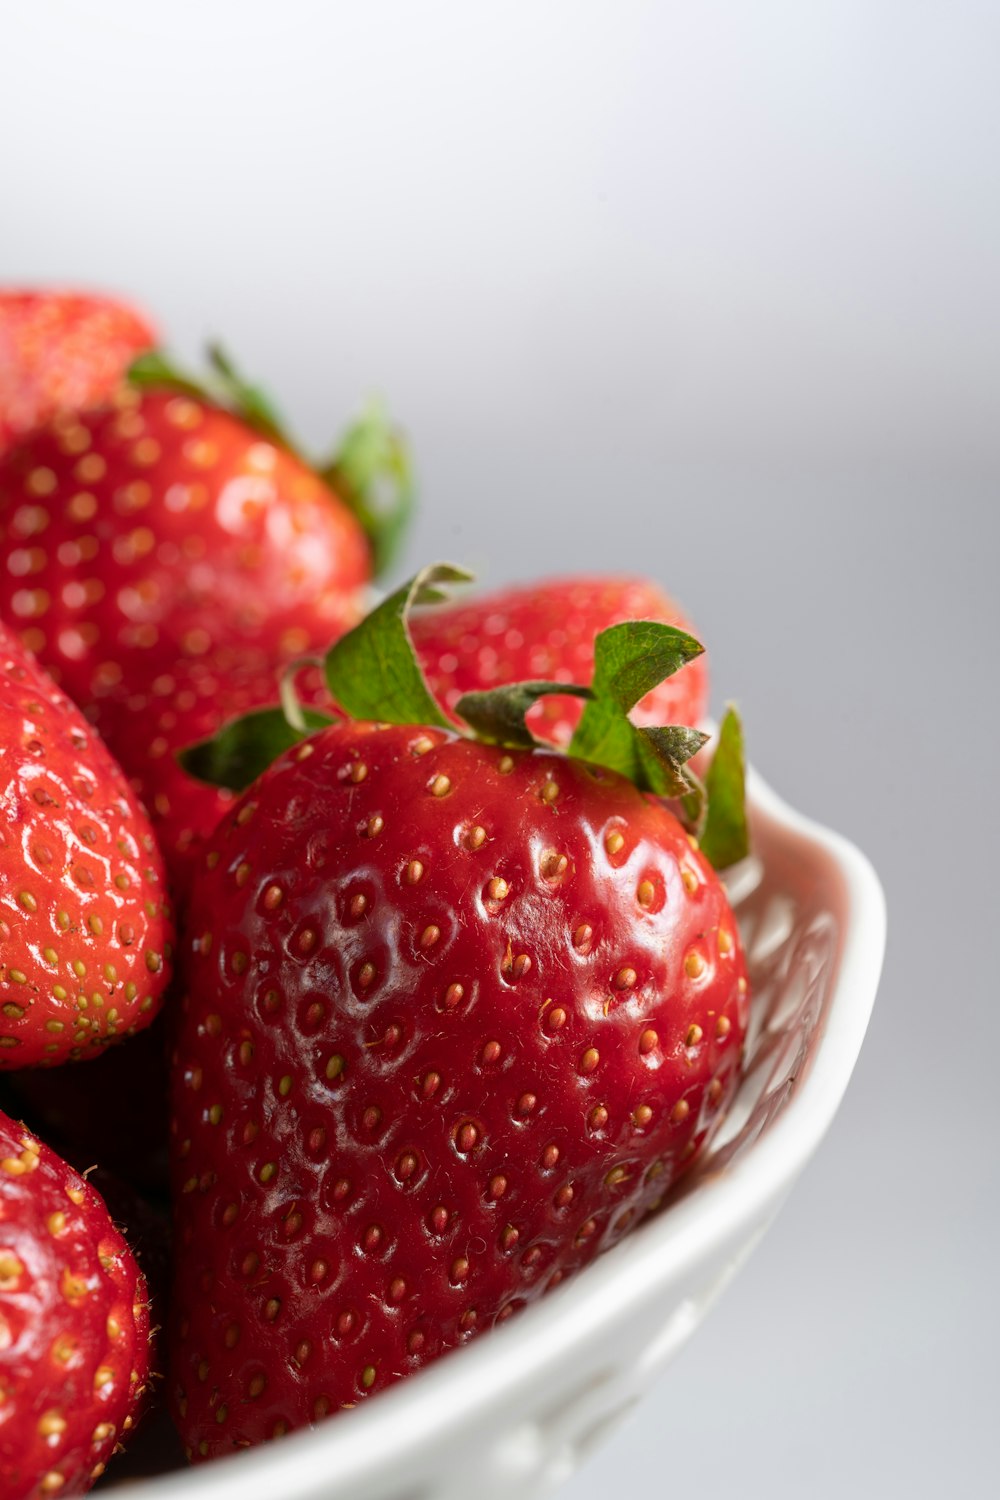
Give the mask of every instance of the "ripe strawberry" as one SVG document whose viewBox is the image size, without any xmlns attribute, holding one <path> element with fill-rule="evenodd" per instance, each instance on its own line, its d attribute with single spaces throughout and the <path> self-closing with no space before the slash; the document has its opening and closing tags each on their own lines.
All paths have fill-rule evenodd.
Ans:
<svg viewBox="0 0 1000 1500">
<path fill-rule="evenodd" d="M 415 614 L 411 624 L 413 639 L 426 675 L 439 700 L 451 712 L 464 693 L 535 678 L 567 683 L 590 682 L 594 665 L 594 641 L 602 630 L 629 620 L 653 620 L 691 630 L 678 606 L 653 582 L 639 578 L 588 576 L 548 580 L 510 588 Z M 677 673 L 658 684 L 634 709 L 634 721 L 645 726 L 671 722 L 698 724 L 706 715 L 708 703 L 707 673 L 703 654 L 686 663 Z M 583 712 L 580 699 L 549 697 L 537 703 L 528 714 L 528 726 L 536 735 L 565 749 Z"/>
<path fill-rule="evenodd" d="M 173 932 L 165 901 L 163 867 L 149 824 L 116 763 L 77 711 L 6 628 L 0 624 L 0 805 L 3 815 L 0 825 L 0 1071 L 91 1056 L 113 1041 L 149 1024 L 161 1002 L 168 979 Z"/>
<path fill-rule="evenodd" d="M 126 387 L 113 407 L 85 413 L 38 433 L 0 464 L 0 610 L 80 706 L 86 706 L 125 680 L 130 688 L 180 661 L 201 659 L 219 645 L 238 640 L 249 669 L 260 669 L 325 644 L 358 617 L 360 592 L 371 574 L 369 546 L 358 521 L 306 464 L 232 414 L 193 397 L 160 388 L 143 393 Z"/>
<path fill-rule="evenodd" d="M 6 1116 L 0 1114 L 0 1491 L 7 1500 L 45 1500 L 45 1496 L 81 1494 L 99 1478 L 111 1453 L 136 1420 L 150 1375 L 147 1291 L 142 1273 L 96 1190 L 48 1148 Z"/>
<path fill-rule="evenodd" d="M 491 744 L 460 737 L 445 722 L 405 645 L 407 602 L 455 575 L 447 568 L 422 574 L 331 650 L 325 666 L 335 699 L 353 715 L 396 723 L 339 722 L 304 740 L 281 719 L 255 718 L 189 756 L 203 775 L 237 754 L 242 782 L 254 775 L 254 745 L 289 746 L 220 824 L 195 883 L 185 944 L 186 988 L 174 1057 L 172 1147 L 178 1245 L 172 1342 L 172 1398 L 180 1432 L 194 1457 L 213 1456 L 278 1434 L 366 1397 L 532 1301 L 614 1242 L 655 1205 L 702 1148 L 736 1087 L 747 1014 L 747 981 L 740 940 L 721 883 L 673 813 L 615 770 L 532 745 L 523 713 L 551 683 L 467 697 L 457 707 Z M 657 678 L 701 649 L 684 633 L 644 623 L 606 631 L 597 644 L 594 684 L 572 748 L 632 769 L 650 789 L 692 802 L 696 789 L 680 764 L 704 739 L 689 730 L 636 730 L 625 715 Z M 705 836 L 718 847 L 721 828 L 709 818 Z"/>
<path fill-rule="evenodd" d="M 0 290 L 0 458 L 18 438 L 46 423 L 58 413 L 77 411 L 103 402 L 113 393 L 135 356 L 154 342 L 154 334 L 145 318 L 127 306 L 103 297 L 68 292 Z"/>
</svg>

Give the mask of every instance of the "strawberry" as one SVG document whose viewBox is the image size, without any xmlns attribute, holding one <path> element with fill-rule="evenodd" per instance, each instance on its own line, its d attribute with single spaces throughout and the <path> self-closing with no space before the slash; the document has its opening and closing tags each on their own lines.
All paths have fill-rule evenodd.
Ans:
<svg viewBox="0 0 1000 1500">
<path fill-rule="evenodd" d="M 714 869 L 657 792 L 697 819 L 699 789 L 682 764 L 705 738 L 684 728 L 636 729 L 626 714 L 657 680 L 701 650 L 686 633 L 658 623 L 622 624 L 598 637 L 590 689 L 535 682 L 465 697 L 455 706 L 480 738 L 450 729 L 409 648 L 406 608 L 458 575 L 446 567 L 422 573 L 331 649 L 324 666 L 333 697 L 353 718 L 310 733 L 295 713 L 256 714 L 185 757 L 199 774 L 243 786 L 279 752 L 214 833 L 194 885 L 184 949 L 186 987 L 173 1062 L 171 1152 L 178 1243 L 172 1324 L 171 1395 L 180 1432 L 193 1457 L 211 1457 L 279 1434 L 367 1397 L 536 1299 L 638 1223 L 696 1158 L 733 1096 L 749 1005 L 745 963 L 734 919 Z M 724 742 L 728 763 L 712 763 L 721 812 L 709 812 L 702 837 L 717 856 L 742 853 L 738 732 L 730 716 Z M 568 756 L 535 744 L 524 723 L 529 705 L 552 690 L 582 692 L 587 703 Z"/>
<path fill-rule="evenodd" d="M 0 1114 L 0 1491 L 6 1500 L 36 1500 L 82 1493 L 96 1481 L 117 1444 L 136 1420 L 150 1377 L 149 1324 L 146 1284 L 139 1267 L 96 1190 L 55 1154 L 7 1116 Z"/>
<path fill-rule="evenodd" d="M 22 436 L 43 425 L 58 413 L 72 412 L 103 402 L 113 393 L 136 354 L 154 344 L 154 334 L 144 317 L 125 305 L 103 297 L 69 292 L 0 290 L 0 457 Z"/>
<path fill-rule="evenodd" d="M 680 609 L 655 583 L 641 578 L 588 576 L 556 579 L 519 586 L 415 614 L 411 624 L 413 639 L 425 672 L 439 700 L 451 712 L 463 694 L 505 683 L 540 678 L 562 683 L 590 682 L 594 664 L 594 642 L 600 631 L 628 620 L 656 620 L 691 631 Z M 708 686 L 703 654 L 660 683 L 636 706 L 633 717 L 636 724 L 655 725 L 671 721 L 697 725 L 707 714 Z M 548 697 L 535 704 L 526 717 L 532 733 L 563 748 L 568 745 L 582 713 L 582 701 L 572 697 Z"/>
<path fill-rule="evenodd" d="M 0 1071 L 91 1056 L 113 1042 L 149 1024 L 160 1006 L 169 976 L 173 930 L 165 900 L 163 867 L 149 823 L 114 760 L 68 699 L 57 689 L 12 633 L 0 624 L 0 804 L 3 814 L 0 830 Z"/>
<path fill-rule="evenodd" d="M 296 455 L 260 391 L 242 382 L 217 350 L 218 390 L 207 391 L 180 377 L 157 353 L 143 357 L 109 407 L 56 419 L 0 462 L 0 610 L 80 706 L 88 707 L 122 683 L 130 693 L 156 675 L 237 645 L 246 671 L 272 669 L 311 649 L 322 648 L 357 619 L 374 563 L 384 561 L 408 511 L 411 496 L 405 450 L 377 412 L 356 423 L 322 476 Z M 391 489 L 387 511 L 377 511 L 373 497 Z"/>
</svg>

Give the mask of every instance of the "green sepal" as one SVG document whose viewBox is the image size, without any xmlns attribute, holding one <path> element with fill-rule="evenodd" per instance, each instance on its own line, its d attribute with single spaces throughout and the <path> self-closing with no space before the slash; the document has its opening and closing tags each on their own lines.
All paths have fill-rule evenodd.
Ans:
<svg viewBox="0 0 1000 1500">
<path fill-rule="evenodd" d="M 127 377 L 130 383 L 141 389 L 166 388 L 227 410 L 244 421 L 264 438 L 295 453 L 296 449 L 274 404 L 261 387 L 250 384 L 241 376 L 221 345 L 214 343 L 208 346 L 207 354 L 214 378 L 200 380 L 177 366 L 165 351 L 152 350 L 141 353 L 130 365 Z"/>
<path fill-rule="evenodd" d="M 345 432 L 333 457 L 319 472 L 359 520 L 369 540 L 372 553 L 373 575 L 378 577 L 388 570 L 397 556 L 415 506 L 416 486 L 409 447 L 400 429 L 393 424 L 381 402 L 374 399 L 361 416 Z"/>
<path fill-rule="evenodd" d="M 252 711 L 226 724 L 215 736 L 197 743 L 180 752 L 177 759 L 187 773 L 205 783 L 240 793 L 269 767 L 276 758 L 314 732 L 336 721 L 331 716 L 311 709 L 301 709 L 303 726 L 301 730 L 291 724 L 282 708 L 276 707 Z"/>
<path fill-rule="evenodd" d="M 271 397 L 261 386 L 249 383 L 239 372 L 221 344 L 212 341 L 207 348 L 207 356 L 227 396 L 227 405 L 250 425 L 271 441 L 281 446 L 294 448 L 288 436 L 286 425 Z"/>
<path fill-rule="evenodd" d="M 335 702 L 353 719 L 391 723 L 452 727 L 430 691 L 416 655 L 406 619 L 411 608 L 442 601 L 447 585 L 472 581 L 469 572 L 449 564 L 433 564 L 423 569 L 379 605 L 351 631 L 339 639 L 328 652 L 324 664 L 327 683 Z"/>
<path fill-rule="evenodd" d="M 595 663 L 592 683 L 595 699 L 610 699 L 627 713 L 649 692 L 691 660 L 703 653 L 704 647 L 694 637 L 678 628 L 657 621 L 639 620 L 620 623 L 599 633 L 595 640 Z"/>
<path fill-rule="evenodd" d="M 707 734 L 686 726 L 665 726 L 634 729 L 644 776 L 637 783 L 661 796 L 684 800 L 686 817 L 693 823 L 699 821 L 704 797 L 703 786 L 686 764 L 710 738 Z"/>
<path fill-rule="evenodd" d="M 478 739 L 487 743 L 517 748 L 534 748 L 538 743 L 526 725 L 526 714 L 541 697 L 560 694 L 589 699 L 593 696 L 592 689 L 583 686 L 567 685 L 546 681 L 526 681 L 493 689 L 467 693 L 456 703 L 456 712 L 472 729 Z"/>
<path fill-rule="evenodd" d="M 696 731 L 673 726 L 657 729 L 639 729 L 628 717 L 629 711 L 653 688 L 703 651 L 703 647 L 692 637 L 678 628 L 651 621 L 634 621 L 610 627 L 596 637 L 592 693 L 569 747 L 569 754 L 614 769 L 635 782 L 642 789 L 669 797 L 696 796 L 696 782 L 682 766 L 706 739 Z"/>
<path fill-rule="evenodd" d="M 218 404 L 218 395 L 210 390 L 207 385 L 176 366 L 164 350 L 152 349 L 139 354 L 130 364 L 126 377 L 128 382 L 139 389 L 168 388 L 200 400 L 214 404 Z"/>
<path fill-rule="evenodd" d="M 741 719 L 734 705 L 729 705 L 720 726 L 716 748 L 706 777 L 707 811 L 699 843 L 702 852 L 715 869 L 723 869 L 746 857 L 750 846 L 745 800 L 745 783 L 746 775 L 744 737 Z"/>
</svg>

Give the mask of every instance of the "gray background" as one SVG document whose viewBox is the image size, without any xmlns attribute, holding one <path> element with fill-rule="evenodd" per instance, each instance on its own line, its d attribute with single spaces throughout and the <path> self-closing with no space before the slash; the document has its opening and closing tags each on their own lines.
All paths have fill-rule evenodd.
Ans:
<svg viewBox="0 0 1000 1500">
<path fill-rule="evenodd" d="M 990 1489 L 996 1385 L 997 1259 L 996 690 L 1000 349 L 998 164 L 1000 11 L 994 0 L 756 0 L 752 3 L 378 3 L 38 0 L 0 13 L 0 279 L 64 280 L 128 291 L 155 310 L 179 351 L 192 355 L 205 333 L 223 332 L 250 369 L 266 374 L 309 441 L 323 444 L 366 391 L 383 390 L 415 436 L 425 501 L 409 561 L 452 555 L 476 564 L 489 582 L 595 566 L 654 572 L 685 601 L 711 648 L 717 694 L 740 697 L 757 766 L 792 803 L 851 835 L 873 858 L 889 894 L 890 950 L 871 1031 L 840 1119 L 769 1238 L 632 1422 L 564 1493 L 578 1500 L 619 1492 L 792 1497 L 973 1495 Z"/>
</svg>

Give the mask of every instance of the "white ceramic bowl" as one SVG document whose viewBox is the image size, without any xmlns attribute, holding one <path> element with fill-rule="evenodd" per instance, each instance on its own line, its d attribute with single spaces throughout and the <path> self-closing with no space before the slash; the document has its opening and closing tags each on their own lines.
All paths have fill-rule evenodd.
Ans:
<svg viewBox="0 0 1000 1500">
<path fill-rule="evenodd" d="M 860 1049 L 875 995 L 884 950 L 885 908 L 880 884 L 866 858 L 846 840 L 795 814 L 753 775 L 750 782 L 755 854 L 731 873 L 729 885 L 750 960 L 753 1002 L 745 1081 L 710 1152 L 662 1210 L 585 1271 L 516 1318 L 360 1407 L 309 1430 L 214 1463 L 131 1481 L 115 1491 L 122 1500 L 469 1500 L 524 1500 L 547 1493 L 563 1481 L 631 1408 L 690 1334 L 764 1232 L 835 1116 Z"/>
</svg>

